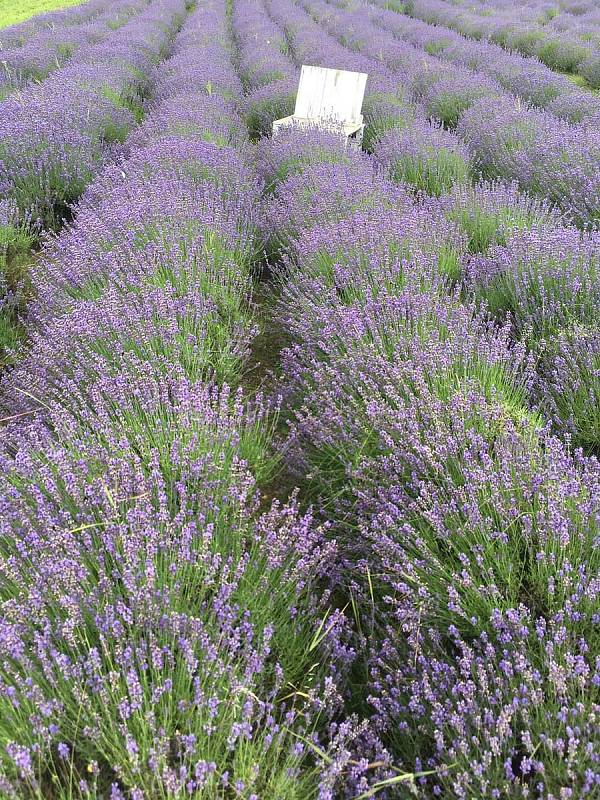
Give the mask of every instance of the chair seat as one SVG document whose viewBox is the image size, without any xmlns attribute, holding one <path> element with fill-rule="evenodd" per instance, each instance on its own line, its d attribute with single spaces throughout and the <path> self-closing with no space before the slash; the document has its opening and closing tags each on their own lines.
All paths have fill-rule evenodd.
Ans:
<svg viewBox="0 0 600 800">
<path fill-rule="evenodd" d="M 295 125 L 302 127 L 308 127 L 323 128 L 331 130 L 339 131 L 346 136 L 351 136 L 361 131 L 364 127 L 363 122 L 339 122 L 309 118 L 305 118 L 292 115 L 273 122 L 273 129 Z"/>
</svg>

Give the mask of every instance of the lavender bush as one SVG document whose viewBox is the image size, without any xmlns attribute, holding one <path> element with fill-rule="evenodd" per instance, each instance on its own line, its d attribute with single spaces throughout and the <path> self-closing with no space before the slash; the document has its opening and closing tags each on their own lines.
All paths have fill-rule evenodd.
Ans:
<svg viewBox="0 0 600 800">
<path fill-rule="evenodd" d="M 103 203 L 98 206 L 91 200 L 79 209 L 76 224 L 51 244 L 44 262 L 35 273 L 39 288 L 37 300 L 31 312 L 37 316 L 46 316 L 67 303 L 69 298 L 98 300 L 116 271 L 121 273 L 125 282 L 139 269 L 146 274 L 146 281 L 157 285 L 198 280 L 226 301 L 233 287 L 245 279 L 240 270 L 247 269 L 255 248 L 252 202 L 253 192 L 227 197 L 223 185 L 217 186 L 212 181 L 198 182 L 169 170 L 154 175 L 152 179 L 115 182 L 109 191 L 103 191 Z M 226 153 L 213 153 L 219 164 Z M 202 170 L 200 161 L 192 163 L 194 169 Z M 183 173 L 189 168 L 183 161 L 179 167 Z M 249 188 L 242 177 L 242 186 Z"/>
<path fill-rule="evenodd" d="M 346 216 L 353 211 L 367 211 L 374 208 L 385 210 L 397 207 L 405 201 L 406 193 L 402 188 L 395 187 L 391 182 L 382 182 L 374 169 L 373 164 L 366 158 L 360 157 L 347 163 L 309 163 L 302 172 L 294 174 L 278 186 L 276 193 L 267 205 L 265 212 L 269 252 L 273 255 L 299 236 L 303 229 L 324 221 L 330 221 Z"/>
<path fill-rule="evenodd" d="M 494 245 L 504 245 L 512 232 L 528 230 L 534 227 L 539 229 L 560 225 L 560 214 L 547 203 L 533 198 L 520 191 L 516 183 L 480 182 L 474 186 L 456 184 L 442 202 L 449 220 L 454 221 L 467 238 L 467 246 L 470 253 L 485 253 Z"/>
<path fill-rule="evenodd" d="M 428 285 L 432 287 L 444 278 L 458 278 L 462 272 L 465 255 L 465 243 L 456 227 L 450 222 L 445 224 L 436 205 L 428 203 L 411 203 L 410 198 L 405 198 L 404 207 L 388 209 L 377 208 L 356 212 L 342 219 L 314 227 L 307 231 L 298 242 L 291 244 L 284 260 L 282 282 L 288 284 L 290 271 L 293 270 L 293 283 L 282 288 L 285 293 L 291 288 L 296 289 L 296 281 L 303 281 L 302 293 L 309 292 L 307 281 L 316 280 L 336 289 L 339 303 L 351 302 L 354 296 L 363 296 L 368 287 L 369 296 L 376 297 L 379 292 L 395 286 L 400 289 L 413 280 L 423 286 Z M 347 245 L 351 238 L 352 246 Z"/>
<path fill-rule="evenodd" d="M 493 247 L 487 256 L 471 261 L 471 276 L 494 313 L 510 313 L 516 329 L 519 333 L 541 338 L 551 337 L 561 328 L 576 322 L 584 324 L 596 322 L 600 299 L 600 288 L 598 268 L 598 232 L 582 233 L 574 227 L 544 225 L 510 235 L 504 246 Z"/>
<path fill-rule="evenodd" d="M 572 330 L 561 331 L 555 340 L 546 343 L 540 359 L 540 379 L 538 387 L 539 402 L 553 420 L 560 431 L 569 436 L 574 446 L 582 447 L 585 451 L 600 454 L 600 422 L 598 414 L 600 395 L 600 333 L 597 324 L 587 326 L 575 323 Z"/>
<path fill-rule="evenodd" d="M 593 730 L 597 710 L 596 547 L 598 516 L 598 462 L 573 463 L 557 439 L 545 439 L 543 450 L 533 450 L 511 424 L 495 442 L 493 452 L 476 434 L 460 445 L 462 424 L 455 416 L 450 437 L 436 412 L 422 439 L 415 440 L 415 428 L 382 398 L 377 408 L 398 447 L 380 462 L 386 478 L 377 486 L 378 471 L 365 464 L 368 497 L 376 514 L 373 529 L 364 533 L 381 560 L 372 573 L 384 577 L 385 634 L 381 650 L 373 653 L 372 703 L 383 727 L 407 762 L 441 768 L 424 794 L 466 797 L 475 792 L 528 797 L 532 786 L 545 799 L 572 789 L 580 796 L 593 796 L 598 781 Z M 396 474 L 407 475 L 403 445 L 409 447 L 410 491 L 397 491 Z"/>
<path fill-rule="evenodd" d="M 583 61 L 579 66 L 578 71 L 580 75 L 586 79 L 590 86 L 596 89 L 600 89 L 600 55 L 594 54 Z"/>
<path fill-rule="evenodd" d="M 110 4 L 103 0 L 86 3 L 85 12 L 68 9 L 53 15 L 47 15 L 37 30 L 31 30 L 31 23 L 13 26 L 0 33 L 0 43 L 2 54 L 2 76 L 0 80 L 0 99 L 32 81 L 40 82 L 52 71 L 59 68 L 79 51 L 103 41 L 115 30 L 144 9 L 144 3 L 140 0 L 121 0 Z"/>
<path fill-rule="evenodd" d="M 169 407 L 159 384 L 136 381 L 136 388 L 113 382 L 111 403 L 121 408 L 122 424 L 116 426 L 111 408 L 98 403 L 93 411 L 95 437 L 78 434 L 80 424 L 62 416 L 53 423 L 59 440 L 35 423 L 21 432 L 3 459 L 3 540 L 15 548 L 3 558 L 2 691 L 4 751 L 2 785 L 7 796 L 33 796 L 46 789 L 50 776 L 42 765 L 50 763 L 64 788 L 84 795 L 112 789 L 112 797 L 196 791 L 207 796 L 226 796 L 230 784 L 258 796 L 303 797 L 313 779 L 309 770 L 298 776 L 296 791 L 289 780 L 303 758 L 302 742 L 288 731 L 310 735 L 318 711 L 317 696 L 324 673 L 315 670 L 319 612 L 310 590 L 333 552 L 309 517 L 300 515 L 294 504 L 258 514 L 244 443 L 260 423 L 260 413 L 248 413 L 238 401 L 230 411 L 226 388 L 219 393 L 183 382 L 162 387 L 172 399 Z M 143 405 L 148 422 L 154 419 L 154 447 L 140 430 L 136 446 L 130 419 Z M 124 446 L 121 431 L 129 431 L 130 446 Z M 75 713 L 85 704 L 84 717 Z"/>
<path fill-rule="evenodd" d="M 454 184 L 467 182 L 469 175 L 469 164 L 467 152 L 442 129 L 435 125 L 423 124 L 400 130 L 393 130 L 383 136 L 378 142 L 375 153 L 379 161 L 393 180 L 410 184 L 419 190 L 437 196 L 449 190 Z"/>
<path fill-rule="evenodd" d="M 13 363 L 20 354 L 23 336 L 23 329 L 20 319 L 20 314 L 27 289 L 27 271 L 28 255 L 33 237 L 29 226 L 19 218 L 19 211 L 15 203 L 9 200 L 0 201 L 0 367 L 4 368 Z"/>
<path fill-rule="evenodd" d="M 69 212 L 69 208 L 102 166 L 114 143 L 123 141 L 143 112 L 142 100 L 148 91 L 148 72 L 164 54 L 186 4 L 177 0 L 164 0 L 107 37 L 102 43 L 93 45 L 62 69 L 57 71 L 41 85 L 27 87 L 18 95 L 9 97 L 2 103 L 0 137 L 0 187 L 7 186 L 8 196 L 16 201 L 23 215 L 30 213 L 48 227 L 57 226 Z"/>
<path fill-rule="evenodd" d="M 258 143 L 256 163 L 257 170 L 264 182 L 266 192 L 271 193 L 279 189 L 280 185 L 293 175 L 303 172 L 309 165 L 324 164 L 338 164 L 349 166 L 362 161 L 360 154 L 355 148 L 349 147 L 343 137 L 332 131 L 324 131 L 316 127 L 301 127 L 289 126 L 281 131 L 276 138 L 266 138 Z"/>
<path fill-rule="evenodd" d="M 498 334 L 489 322 L 475 310 L 410 286 L 394 296 L 381 292 L 376 300 L 361 300 L 330 311 L 333 290 L 323 291 L 300 305 L 293 291 L 286 324 L 299 344 L 285 351 L 283 363 L 286 379 L 295 387 L 291 399 L 298 408 L 294 410 L 289 445 L 294 468 L 310 477 L 317 493 L 332 503 L 345 496 L 344 485 L 347 481 L 352 492 L 354 472 L 363 460 L 389 446 L 369 417 L 371 406 L 379 396 L 397 392 L 404 405 L 417 409 L 428 396 L 436 397 L 437 406 L 448 406 L 456 392 L 460 397 L 470 384 L 498 402 L 508 418 L 525 419 L 534 427 L 539 423 L 527 408 L 527 388 L 532 380 L 532 374 L 523 350 L 509 347 L 507 328 Z M 485 435 L 487 422 L 474 420 L 473 425 Z M 493 424 L 486 435 L 494 437 L 496 428 Z"/>
</svg>

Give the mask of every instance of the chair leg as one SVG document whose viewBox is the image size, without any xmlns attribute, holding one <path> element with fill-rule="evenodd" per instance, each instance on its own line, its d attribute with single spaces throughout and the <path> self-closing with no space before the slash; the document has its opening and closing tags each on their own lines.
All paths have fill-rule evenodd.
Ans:
<svg viewBox="0 0 600 800">
<path fill-rule="evenodd" d="M 349 142 L 351 143 L 359 149 L 361 149 L 363 140 L 364 126 L 362 126 L 359 130 L 352 134 L 347 137 Z"/>
</svg>

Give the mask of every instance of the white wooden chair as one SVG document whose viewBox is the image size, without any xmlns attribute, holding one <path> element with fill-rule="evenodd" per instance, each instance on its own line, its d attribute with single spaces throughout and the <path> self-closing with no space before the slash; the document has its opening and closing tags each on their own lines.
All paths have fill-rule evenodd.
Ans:
<svg viewBox="0 0 600 800">
<path fill-rule="evenodd" d="M 301 71 L 295 106 L 294 114 L 273 122 L 273 136 L 282 128 L 290 126 L 317 127 L 339 131 L 361 146 L 364 129 L 363 117 L 361 111 L 368 74 L 303 65 Z"/>
</svg>

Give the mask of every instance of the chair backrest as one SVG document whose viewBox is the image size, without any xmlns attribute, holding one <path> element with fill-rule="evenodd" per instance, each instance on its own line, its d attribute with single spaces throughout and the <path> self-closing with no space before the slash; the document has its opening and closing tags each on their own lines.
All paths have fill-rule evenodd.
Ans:
<svg viewBox="0 0 600 800">
<path fill-rule="evenodd" d="M 309 119 L 333 119 L 343 122 L 362 122 L 361 110 L 368 74 L 303 65 L 301 72 L 295 107 L 294 116 Z"/>
</svg>

